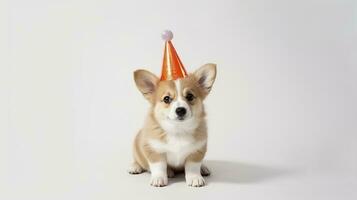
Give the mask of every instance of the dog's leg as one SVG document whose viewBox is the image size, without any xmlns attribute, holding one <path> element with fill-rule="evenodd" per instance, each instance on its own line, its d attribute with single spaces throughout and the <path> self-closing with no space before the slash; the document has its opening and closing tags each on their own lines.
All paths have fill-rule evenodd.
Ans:
<svg viewBox="0 0 357 200">
<path fill-rule="evenodd" d="M 165 186 L 168 184 L 167 167 L 167 163 L 164 161 L 159 161 L 157 162 L 152 162 L 149 163 L 151 174 L 150 186 L 151 185 L 156 187 L 160 187 Z"/>
<path fill-rule="evenodd" d="M 164 154 L 158 153 L 149 148 L 147 148 L 144 152 L 145 156 L 147 159 L 149 166 L 149 167 L 151 174 L 150 185 L 157 187 L 160 187 L 165 186 L 168 184 L 167 167 L 166 157 Z"/>
<path fill-rule="evenodd" d="M 202 151 L 198 151 L 188 156 L 187 160 L 186 158 L 185 169 L 185 174 L 186 182 L 188 186 L 199 187 L 205 185 L 205 181 L 201 174 L 202 158 L 203 160 L 204 154 Z"/>
<path fill-rule="evenodd" d="M 188 186 L 199 187 L 205 185 L 205 181 L 201 174 L 200 170 L 201 166 L 201 162 L 194 162 L 188 161 L 190 162 L 186 162 L 185 167 L 185 174 L 186 182 Z"/>
<path fill-rule="evenodd" d="M 201 166 L 200 172 L 201 170 L 201 175 L 204 176 L 209 176 L 211 172 L 210 171 L 207 166 L 206 167 L 203 163 Z"/>
<path fill-rule="evenodd" d="M 140 174 L 144 172 L 145 171 L 135 160 L 129 167 L 127 171 L 129 172 L 127 173 L 134 174 Z"/>
</svg>

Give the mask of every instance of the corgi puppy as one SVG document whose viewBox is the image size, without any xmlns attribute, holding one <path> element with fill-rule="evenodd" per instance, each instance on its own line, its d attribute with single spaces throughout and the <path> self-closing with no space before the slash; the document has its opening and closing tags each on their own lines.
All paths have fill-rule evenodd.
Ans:
<svg viewBox="0 0 357 200">
<path fill-rule="evenodd" d="M 166 186 L 168 183 L 168 177 L 173 177 L 175 173 L 184 171 L 187 185 L 197 187 L 203 186 L 206 182 L 202 176 L 207 176 L 211 173 L 208 168 L 201 164 L 207 149 L 207 129 L 203 102 L 210 91 L 215 80 L 216 74 L 216 64 L 206 64 L 184 78 L 173 80 L 166 80 L 162 81 L 156 76 L 150 72 L 145 70 L 138 70 L 134 72 L 134 78 L 136 85 L 145 98 L 150 102 L 151 106 L 145 123 L 143 127 L 136 136 L 134 141 L 133 150 L 134 161 L 128 171 L 131 174 L 139 174 L 146 171 L 151 172 L 151 176 L 150 185 L 158 187 Z"/>
</svg>

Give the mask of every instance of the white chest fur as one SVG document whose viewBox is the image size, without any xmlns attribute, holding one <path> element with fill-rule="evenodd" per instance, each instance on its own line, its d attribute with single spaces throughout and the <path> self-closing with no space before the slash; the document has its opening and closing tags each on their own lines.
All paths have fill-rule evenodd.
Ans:
<svg viewBox="0 0 357 200">
<path fill-rule="evenodd" d="M 201 141 L 197 141 L 192 137 L 194 136 L 187 134 L 183 134 L 185 135 L 167 135 L 166 142 L 165 142 L 158 140 L 153 139 L 149 141 L 150 146 L 156 151 L 160 153 L 166 153 L 166 157 L 168 165 L 176 167 L 182 167 L 184 163 L 186 158 L 192 153 L 204 146 L 206 144 L 206 140 Z"/>
</svg>

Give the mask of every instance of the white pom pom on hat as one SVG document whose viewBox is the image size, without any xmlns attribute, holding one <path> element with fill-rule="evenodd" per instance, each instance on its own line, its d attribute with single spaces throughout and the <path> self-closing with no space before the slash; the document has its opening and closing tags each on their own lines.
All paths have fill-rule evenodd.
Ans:
<svg viewBox="0 0 357 200">
<path fill-rule="evenodd" d="M 166 41 L 171 41 L 173 39 L 173 35 L 172 31 L 168 30 L 164 30 L 161 35 L 162 39 Z"/>
</svg>

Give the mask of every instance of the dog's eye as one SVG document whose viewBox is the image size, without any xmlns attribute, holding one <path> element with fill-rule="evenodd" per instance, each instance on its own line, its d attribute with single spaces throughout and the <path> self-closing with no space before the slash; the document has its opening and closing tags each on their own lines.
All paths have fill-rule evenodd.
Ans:
<svg viewBox="0 0 357 200">
<path fill-rule="evenodd" d="M 171 98 L 169 96 L 165 96 L 163 99 L 163 101 L 167 104 L 169 104 L 171 102 Z"/>
<path fill-rule="evenodd" d="M 193 94 L 189 93 L 186 95 L 186 99 L 189 101 L 193 101 L 195 97 L 194 96 Z"/>
</svg>

